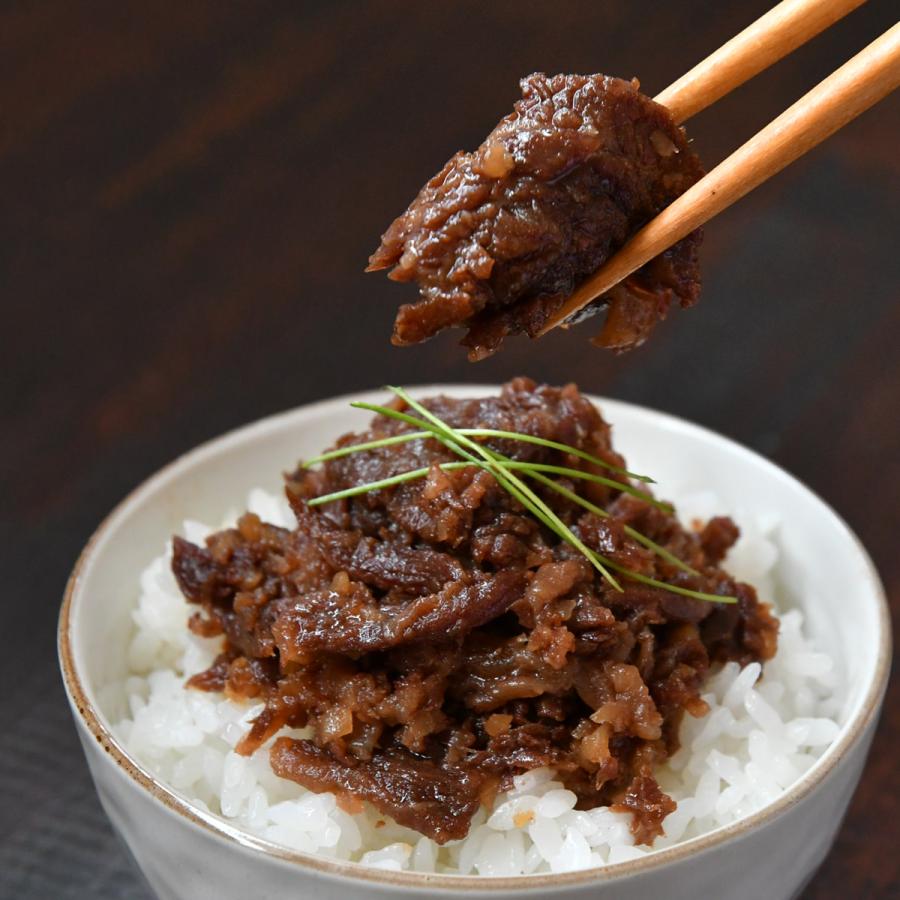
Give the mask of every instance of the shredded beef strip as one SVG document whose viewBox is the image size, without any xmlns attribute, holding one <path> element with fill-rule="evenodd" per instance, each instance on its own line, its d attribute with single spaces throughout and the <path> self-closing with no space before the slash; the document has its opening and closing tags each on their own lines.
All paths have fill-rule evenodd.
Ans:
<svg viewBox="0 0 900 900">
<path fill-rule="evenodd" d="M 643 499 L 588 480 L 560 479 L 565 486 L 610 512 L 602 519 L 538 483 L 534 488 L 585 544 L 631 569 L 668 583 L 739 599 L 730 605 L 700 601 L 622 578 L 622 593 L 613 589 L 579 553 L 541 525 L 482 469 L 439 470 L 453 455 L 434 439 L 419 439 L 328 461 L 320 469 L 299 469 L 287 477 L 286 492 L 297 519 L 296 529 L 275 528 L 249 513 L 199 546 L 175 537 L 172 570 L 185 597 L 198 608 L 188 624 L 198 635 L 223 637 L 223 650 L 211 668 L 190 680 L 191 687 L 265 702 L 237 751 L 250 755 L 275 736 L 269 751 L 274 771 L 315 791 L 334 791 L 350 806 L 364 801 L 440 843 L 466 835 L 475 810 L 527 770 L 549 765 L 578 798 L 579 808 L 607 805 L 631 813 L 636 841 L 651 843 L 674 804 L 659 788 L 652 774 L 678 747 L 678 727 L 684 714 L 705 715 L 701 691 L 711 666 L 716 662 L 766 660 L 776 651 L 777 623 L 749 585 L 736 582 L 718 566 L 739 534 L 730 519 L 714 518 L 698 531 L 684 529 L 675 517 Z M 518 377 L 496 396 L 463 400 L 433 396 L 425 405 L 452 426 L 514 431 L 568 444 L 620 468 L 626 463 L 612 447 L 609 426 L 574 386 L 552 388 Z M 610 474 L 570 454 L 512 440 L 489 440 L 486 445 L 513 458 Z M 312 498 L 420 467 L 430 468 L 427 478 L 313 507 Z M 403 422 L 377 415 L 365 433 L 341 437 L 338 447 L 410 431 Z M 700 573 L 689 575 L 627 537 L 624 526 L 636 527 Z M 304 740 L 276 735 L 285 726 L 310 729 Z"/>
<path fill-rule="evenodd" d="M 473 772 L 446 769 L 402 750 L 392 749 L 365 762 L 341 763 L 309 741 L 279 738 L 269 754 L 275 774 L 294 780 L 314 791 L 328 790 L 354 798 L 371 800 L 384 813 L 391 815 L 398 823 L 427 833 L 440 843 L 466 837 L 468 824 L 479 805 L 480 778 Z"/>
<path fill-rule="evenodd" d="M 521 595 L 526 578 L 522 572 L 500 572 L 494 575 L 480 575 L 470 583 L 463 581 L 452 582 L 437 593 L 419 597 L 410 602 L 396 605 L 380 603 L 364 584 L 346 581 L 344 589 L 334 586 L 325 591 L 309 592 L 281 610 L 275 629 L 275 640 L 283 661 L 304 660 L 310 652 L 336 652 L 352 655 L 388 649 L 406 643 L 456 637 L 490 621 L 506 611 Z"/>
<path fill-rule="evenodd" d="M 703 176 L 701 163 L 667 110 L 639 92 L 637 83 L 599 75 L 546 75 L 536 72 L 521 81 L 522 98 L 475 152 L 458 152 L 422 189 L 406 211 L 393 222 L 370 259 L 367 271 L 390 269 L 391 280 L 417 282 L 421 300 L 401 307 L 395 321 L 393 343 L 403 345 L 424 341 L 446 327 L 459 326 L 468 330 L 463 342 L 473 361 L 495 353 L 506 336 L 524 332 L 533 338 L 575 288 L 612 256 L 632 234 Z M 700 285 L 698 254 L 701 235 L 697 230 L 654 259 L 583 311 L 581 317 L 607 307 L 606 323 L 596 343 L 620 351 L 640 345 L 674 302 L 686 308 L 698 300 Z"/>
</svg>

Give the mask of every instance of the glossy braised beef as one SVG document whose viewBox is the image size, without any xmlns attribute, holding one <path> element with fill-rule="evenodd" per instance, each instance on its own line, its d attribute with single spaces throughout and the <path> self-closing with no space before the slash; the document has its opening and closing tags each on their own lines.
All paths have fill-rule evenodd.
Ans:
<svg viewBox="0 0 900 900">
<path fill-rule="evenodd" d="M 389 228 L 369 262 L 368 271 L 391 268 L 390 279 L 417 282 L 422 299 L 399 308 L 392 341 L 399 345 L 419 342 L 450 326 L 464 326 L 471 360 L 495 353 L 506 335 L 524 332 L 533 338 L 578 284 L 599 268 L 631 235 L 702 176 L 701 163 L 667 110 L 638 91 L 637 83 L 601 76 L 533 74 L 521 81 L 522 98 L 474 153 L 458 152 L 422 189 L 410 206 Z M 607 307 L 606 323 L 596 343 L 622 351 L 642 343 L 673 302 L 687 308 L 699 296 L 698 230 L 661 254 L 588 308 L 588 313 Z"/>
<path fill-rule="evenodd" d="M 350 455 L 289 476 L 286 491 L 298 521 L 294 531 L 268 525 L 249 513 L 199 547 L 176 537 L 173 569 L 186 598 L 200 607 L 190 622 L 197 634 L 225 636 L 223 654 L 190 686 L 266 702 L 238 751 L 251 754 L 286 725 L 311 728 L 309 738 L 277 737 L 269 750 L 274 771 L 315 791 L 334 791 L 351 810 L 363 801 L 441 843 L 465 836 L 475 810 L 529 768 L 553 766 L 584 808 L 607 804 L 632 813 L 636 841 L 651 842 L 674 803 L 657 787 L 653 769 L 675 751 L 681 716 L 706 713 L 700 690 L 714 661 L 767 659 L 775 652 L 777 624 L 750 586 L 734 582 L 718 565 L 738 534 L 730 519 L 714 519 L 695 532 L 647 501 L 595 482 L 561 480 L 566 487 L 610 512 L 604 519 L 546 488 L 542 497 L 585 544 L 632 571 L 686 587 L 739 598 L 734 606 L 700 601 L 622 578 L 623 593 L 612 588 L 576 550 L 543 527 L 482 469 L 440 470 L 435 464 L 455 459 L 443 446 L 429 438 Z M 485 427 L 525 433 L 569 444 L 619 467 L 625 462 L 611 447 L 609 426 L 574 386 L 552 389 L 520 377 L 506 385 L 499 396 L 468 401 L 436 396 L 426 404 L 453 427 Z M 315 507 L 306 504 L 310 498 L 429 465 L 428 478 Z M 607 472 L 557 450 L 501 439 L 493 447 L 517 459 Z M 624 526 L 636 528 L 700 572 L 687 574 L 626 536 Z M 397 434 L 410 426 L 379 415 L 364 434 L 341 437 L 338 446 Z"/>
</svg>

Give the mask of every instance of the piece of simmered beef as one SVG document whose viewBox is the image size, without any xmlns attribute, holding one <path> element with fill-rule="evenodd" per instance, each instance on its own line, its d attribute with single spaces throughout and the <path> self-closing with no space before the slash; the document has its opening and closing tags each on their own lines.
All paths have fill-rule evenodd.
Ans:
<svg viewBox="0 0 900 900">
<path fill-rule="evenodd" d="M 547 75 L 536 73 L 521 81 L 522 98 L 475 152 L 458 152 L 422 189 L 406 211 L 392 223 L 369 262 L 368 271 L 390 269 L 391 280 L 417 283 L 421 299 L 399 308 L 392 340 L 399 345 L 421 342 L 447 327 L 458 326 L 468 330 L 463 342 L 474 361 L 496 352 L 506 335 L 524 333 L 534 337 L 576 287 L 612 256 L 632 234 L 703 176 L 701 163 L 667 110 L 639 92 L 636 83 L 599 75 Z M 674 302 L 687 308 L 699 297 L 698 231 L 684 238 L 589 306 L 581 316 L 607 308 L 607 319 L 597 343 L 621 351 L 641 344 Z"/>
</svg>

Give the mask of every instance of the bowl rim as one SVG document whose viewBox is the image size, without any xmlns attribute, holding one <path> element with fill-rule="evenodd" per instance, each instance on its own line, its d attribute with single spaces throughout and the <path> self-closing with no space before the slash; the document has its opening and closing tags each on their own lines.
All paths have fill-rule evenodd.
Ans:
<svg viewBox="0 0 900 900">
<path fill-rule="evenodd" d="M 306 416 L 346 407 L 351 400 L 384 398 L 384 391 L 362 391 L 305 404 L 232 429 L 192 448 L 152 474 L 124 497 L 102 521 L 82 549 L 66 585 L 58 623 L 58 656 L 68 699 L 76 718 L 124 775 L 168 810 L 216 837 L 275 859 L 315 871 L 323 875 L 403 889 L 424 888 L 449 891 L 472 890 L 501 893 L 512 890 L 519 892 L 618 880 L 704 854 L 778 818 L 820 786 L 877 717 L 888 678 L 891 653 L 890 613 L 884 587 L 865 546 L 841 516 L 826 502 L 796 477 L 741 443 L 689 420 L 640 405 L 586 393 L 612 425 L 618 411 L 727 446 L 808 495 L 844 530 L 860 560 L 878 609 L 878 646 L 873 675 L 856 710 L 832 744 L 807 772 L 772 803 L 745 818 L 638 859 L 564 873 L 490 877 L 384 870 L 347 860 L 336 860 L 286 848 L 231 825 L 222 818 L 194 807 L 135 760 L 106 725 L 85 691 L 75 664 L 71 636 L 72 608 L 79 593 L 82 576 L 96 549 L 119 519 L 183 469 L 190 468 L 231 445 L 252 441 Z M 408 387 L 416 397 L 435 392 L 476 396 L 482 391 L 497 392 L 498 384 L 425 384 Z"/>
</svg>

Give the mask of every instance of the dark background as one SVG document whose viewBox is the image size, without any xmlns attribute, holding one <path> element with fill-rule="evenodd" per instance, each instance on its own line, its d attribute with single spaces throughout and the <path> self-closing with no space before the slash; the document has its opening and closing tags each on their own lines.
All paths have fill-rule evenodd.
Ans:
<svg viewBox="0 0 900 900">
<path fill-rule="evenodd" d="M 117 501 L 164 463 L 198 443 L 261 416 L 331 395 L 393 382 L 498 381 L 520 372 L 655 407 L 701 422 L 762 452 L 809 484 L 846 517 L 875 557 L 895 607 L 900 598 L 897 528 L 900 505 L 900 325 L 897 198 L 900 103 L 892 97 L 710 224 L 703 252 L 705 292 L 699 308 L 670 317 L 641 351 L 617 358 L 588 345 L 592 326 L 535 343 L 519 339 L 490 361 L 470 366 L 451 334 L 416 348 L 394 349 L 388 341 L 394 308 L 414 291 L 361 271 L 380 233 L 454 150 L 474 147 L 515 100 L 517 78 L 533 70 L 639 75 L 652 95 L 762 12 L 769 0 L 661 3 L 643 0 L 524 2 L 335 3 L 267 2 L 74 3 L 60 2 L 0 4 L 0 379 L 0 528 L 3 565 L 0 766 L 0 896 L 14 898 L 145 898 L 95 799 L 68 714 L 55 662 L 54 627 L 65 576 L 90 532 Z M 804 898 L 898 896 L 900 690 L 895 681 L 864 779 L 833 852 Z M 711 166 L 893 22 L 896 6 L 875 0 L 690 123 L 690 134 Z"/>
</svg>

